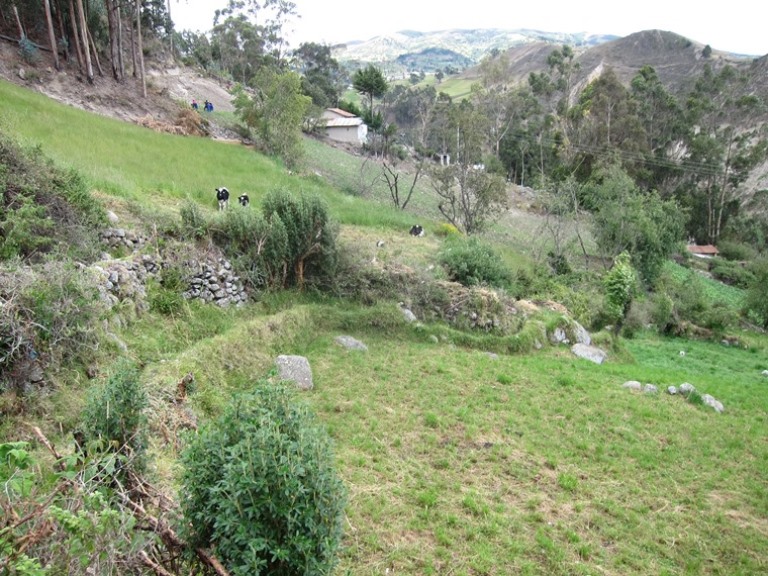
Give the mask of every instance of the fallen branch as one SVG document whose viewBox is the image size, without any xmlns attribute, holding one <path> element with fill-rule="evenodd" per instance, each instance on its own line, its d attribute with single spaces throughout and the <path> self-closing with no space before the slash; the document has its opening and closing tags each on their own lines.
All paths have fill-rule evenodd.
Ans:
<svg viewBox="0 0 768 576">
<path fill-rule="evenodd" d="M 143 563 L 148 567 L 154 571 L 158 576 L 175 576 L 170 572 L 168 571 L 159 564 L 151 559 L 147 553 L 143 550 L 138 553 Z"/>
<path fill-rule="evenodd" d="M 161 540 L 165 543 L 168 548 L 176 547 L 181 548 L 185 546 L 184 542 L 180 539 L 173 529 L 160 519 L 150 515 L 146 511 L 142 505 L 125 498 L 124 501 L 135 513 L 139 517 L 148 523 L 151 529 L 160 536 Z M 198 557 L 207 565 L 213 569 L 218 576 L 230 576 L 228 572 L 218 560 L 218 559 L 202 548 L 197 548 L 195 551 Z"/>
<path fill-rule="evenodd" d="M 42 432 L 37 426 L 31 426 L 33 432 L 38 439 L 51 453 L 59 462 L 57 466 L 61 471 L 64 467 L 63 461 L 63 456 L 59 453 L 57 451 L 53 445 Z"/>
<path fill-rule="evenodd" d="M 0 39 L 5 40 L 17 44 L 19 43 L 19 39 L 3 35 L 0 35 Z M 31 44 L 37 49 L 50 52 L 51 50 L 49 47 L 43 46 L 30 41 Z"/>
</svg>

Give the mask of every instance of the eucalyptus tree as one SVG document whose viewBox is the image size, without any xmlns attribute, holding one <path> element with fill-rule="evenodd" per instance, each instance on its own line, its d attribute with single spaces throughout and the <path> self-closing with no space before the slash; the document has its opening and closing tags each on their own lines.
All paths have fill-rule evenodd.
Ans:
<svg viewBox="0 0 768 576">
<path fill-rule="evenodd" d="M 602 157 L 618 157 L 624 169 L 634 177 L 645 168 L 644 162 L 648 149 L 645 132 L 636 110 L 636 104 L 625 87 L 621 83 L 612 68 L 608 68 L 598 77 L 588 84 L 580 94 L 578 101 L 569 112 L 573 128 L 574 168 L 584 179 L 588 178 Z"/>
<path fill-rule="evenodd" d="M 320 44 L 312 42 L 303 43 L 292 53 L 292 66 L 303 76 L 302 85 L 305 93 L 312 98 L 314 104 L 320 108 L 333 107 L 337 106 L 344 87 L 345 74 L 338 62 L 332 55 L 331 47 L 326 44 Z"/>
<path fill-rule="evenodd" d="M 230 0 L 226 7 L 215 11 L 211 40 L 214 56 L 219 60 L 221 67 L 229 72 L 234 79 L 247 82 L 259 68 L 266 66 L 284 68 L 287 64 L 286 56 L 287 44 L 283 30 L 288 21 L 296 15 L 296 5 L 288 0 Z"/>
<path fill-rule="evenodd" d="M 658 189 L 667 196 L 671 191 L 669 186 L 679 172 L 674 161 L 675 150 L 682 141 L 686 130 L 682 107 L 676 97 L 670 93 L 662 83 L 653 67 L 644 65 L 630 83 L 630 95 L 636 106 L 637 114 L 645 132 L 648 151 L 646 158 L 646 174 L 643 181 L 646 186 Z"/>
<path fill-rule="evenodd" d="M 564 44 L 561 48 L 553 50 L 547 58 L 548 71 L 539 73 L 533 72 L 529 75 L 528 82 L 532 92 L 543 100 L 549 107 L 549 113 L 552 117 L 554 127 L 558 133 L 556 138 L 563 151 L 566 162 L 570 160 L 572 153 L 571 143 L 572 129 L 569 113 L 573 96 L 574 78 L 580 67 L 579 63 L 575 61 L 575 54 L 572 48 Z"/>
<path fill-rule="evenodd" d="M 750 197 L 746 184 L 750 171 L 768 159 L 768 133 L 763 119 L 767 105 L 748 90 L 748 77 L 727 65 L 717 72 L 707 65 L 687 99 L 685 113 L 689 128 L 685 138 L 686 154 L 681 165 L 684 175 L 678 192 L 691 209 L 692 217 L 690 232 L 697 238 L 713 244 L 717 242 L 730 217 L 738 214 Z"/>
<path fill-rule="evenodd" d="M 312 100 L 302 92 L 300 75 L 292 71 L 283 71 L 270 67 L 263 67 L 257 71 L 250 85 L 252 95 L 241 89 L 237 92 L 234 103 L 237 114 L 248 126 L 254 129 L 259 145 L 266 153 L 281 157 L 288 166 L 295 166 L 300 160 L 303 153 L 301 135 L 303 121 Z"/>
</svg>

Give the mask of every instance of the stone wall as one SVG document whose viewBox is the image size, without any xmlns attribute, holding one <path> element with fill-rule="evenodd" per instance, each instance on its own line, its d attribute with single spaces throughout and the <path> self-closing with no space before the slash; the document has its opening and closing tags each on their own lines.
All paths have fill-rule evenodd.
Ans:
<svg viewBox="0 0 768 576">
<path fill-rule="evenodd" d="M 185 298 L 190 299 L 198 298 L 210 303 L 214 303 L 220 306 L 241 305 L 247 301 L 247 295 L 239 277 L 233 273 L 231 263 L 220 257 L 217 262 L 202 262 L 192 261 L 187 263 L 190 270 L 189 287 L 183 294 Z"/>
</svg>

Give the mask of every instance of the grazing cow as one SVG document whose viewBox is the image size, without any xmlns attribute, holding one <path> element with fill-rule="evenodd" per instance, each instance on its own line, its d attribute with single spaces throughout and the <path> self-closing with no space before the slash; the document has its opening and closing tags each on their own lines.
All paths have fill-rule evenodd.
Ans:
<svg viewBox="0 0 768 576">
<path fill-rule="evenodd" d="M 247 194 L 243 194 L 238 197 L 238 201 L 240 205 L 245 207 L 249 205 L 249 198 Z"/>
<path fill-rule="evenodd" d="M 229 192 L 226 187 L 215 188 L 216 193 L 216 197 L 218 202 L 218 207 L 220 211 L 228 208 Z"/>
<path fill-rule="evenodd" d="M 410 235 L 420 237 L 425 235 L 424 228 L 420 225 L 414 225 L 410 230 Z"/>
</svg>

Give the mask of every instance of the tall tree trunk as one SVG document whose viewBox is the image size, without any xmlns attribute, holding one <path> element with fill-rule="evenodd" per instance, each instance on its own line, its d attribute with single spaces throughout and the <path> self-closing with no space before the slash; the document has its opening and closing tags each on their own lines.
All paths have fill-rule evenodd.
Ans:
<svg viewBox="0 0 768 576">
<path fill-rule="evenodd" d="M 96 64 L 97 69 L 99 76 L 103 76 L 103 70 L 100 64 L 100 60 L 99 59 L 96 45 L 94 41 L 91 33 L 89 29 L 87 31 L 90 45 L 93 52 L 93 58 Z"/>
<path fill-rule="evenodd" d="M 77 0 L 77 5 L 80 27 L 81 38 L 84 49 L 87 81 L 91 84 L 93 84 L 94 78 L 93 68 L 90 53 L 87 28 L 84 9 L 82 0 Z"/>
<path fill-rule="evenodd" d="M 120 81 L 121 77 L 119 73 L 118 27 L 117 22 L 116 5 L 114 0 L 104 0 L 107 16 L 109 39 L 111 72 L 113 77 L 116 81 Z"/>
<path fill-rule="evenodd" d="M 119 4 L 117 6 L 118 39 L 118 49 L 119 65 L 121 79 L 125 77 L 124 49 L 123 34 L 123 26 L 121 8 Z"/>
<path fill-rule="evenodd" d="M 175 60 L 174 52 L 173 35 L 173 29 L 169 30 L 170 48 L 171 60 Z M 171 0 L 167 0 L 167 4 L 168 20 L 172 22 L 171 13 Z"/>
<path fill-rule="evenodd" d="M 137 43 L 138 43 L 137 48 L 141 71 L 142 91 L 143 97 L 146 98 L 147 96 L 145 69 L 142 41 L 141 28 L 141 0 L 135 0 L 136 10 Z"/>
<path fill-rule="evenodd" d="M 15 4 L 12 5 L 15 20 L 18 28 L 20 41 L 26 37 L 26 36 L 20 20 L 17 8 Z"/>
<path fill-rule="evenodd" d="M 63 12 L 59 0 L 56 0 L 56 14 L 60 37 L 63 41 L 64 53 L 66 61 L 70 61 L 71 57 L 68 43 L 66 40 L 65 26 L 64 25 L 62 16 Z"/>
<path fill-rule="evenodd" d="M 74 5 L 74 0 L 69 0 L 70 19 L 75 46 L 79 69 L 81 73 L 82 73 L 85 60 L 83 54 L 78 30 L 77 21 Z"/>
<path fill-rule="evenodd" d="M 48 0 L 44 0 L 44 5 L 46 16 L 50 44 L 53 55 L 55 69 L 60 71 L 60 67 L 53 23 L 51 12 L 50 1 Z"/>
<path fill-rule="evenodd" d="M 135 79 L 137 76 L 137 71 L 138 67 L 137 62 L 136 45 L 134 35 L 133 16 L 129 20 L 130 24 L 129 31 L 129 35 L 131 47 L 132 65 L 132 75 Z M 135 3 L 132 8 L 135 10 Z"/>
</svg>

